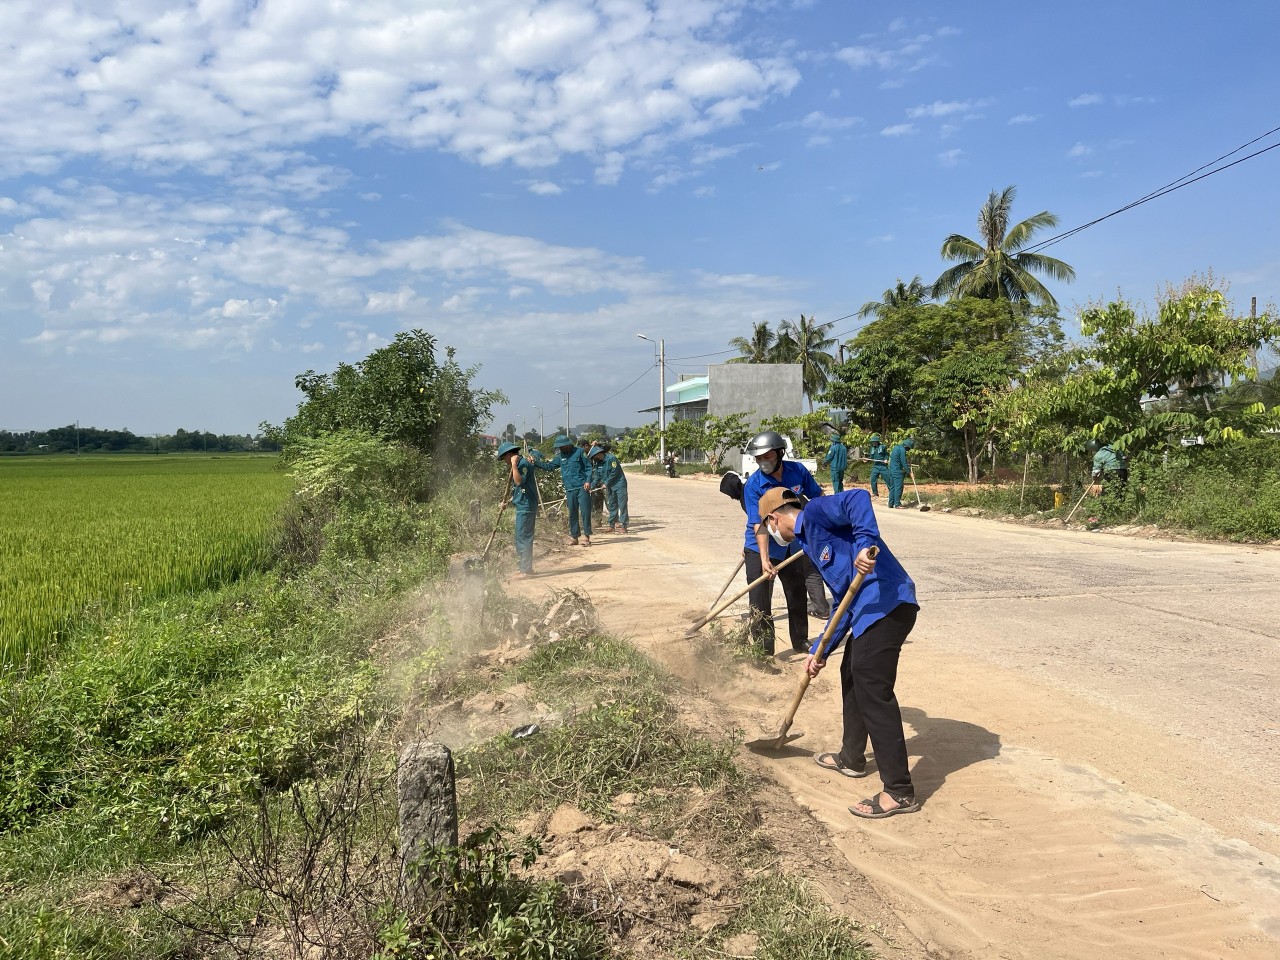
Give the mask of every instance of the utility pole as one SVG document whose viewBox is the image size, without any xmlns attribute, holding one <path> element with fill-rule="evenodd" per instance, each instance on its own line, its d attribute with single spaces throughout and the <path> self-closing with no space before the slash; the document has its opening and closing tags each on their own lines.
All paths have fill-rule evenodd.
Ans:
<svg viewBox="0 0 1280 960">
<path fill-rule="evenodd" d="M 534 409 L 538 411 L 540 421 L 539 440 L 539 444 L 545 443 L 545 421 L 543 409 L 536 405 Z"/>
<path fill-rule="evenodd" d="M 1258 355 L 1256 346 L 1249 349 L 1249 364 L 1253 370 L 1255 375 L 1255 380 L 1258 372 Z M 1257 299 L 1254 295 L 1251 299 L 1251 310 L 1250 315 L 1251 321 L 1256 320 L 1256 313 Z"/>
<path fill-rule="evenodd" d="M 80 427 L 78 419 L 76 422 L 76 453 L 79 457 L 81 448 L 80 441 Z"/>
<path fill-rule="evenodd" d="M 564 391 L 556 390 L 555 392 L 564 396 L 565 416 L 565 435 L 572 438 L 570 419 L 570 395 L 568 391 Z"/>
<path fill-rule="evenodd" d="M 660 373 L 659 386 L 660 439 L 659 458 L 660 463 L 665 460 L 665 339 L 661 338 L 657 341 L 658 351 L 658 364 Z M 642 334 L 636 334 L 641 339 L 653 343 L 652 339 Z"/>
</svg>

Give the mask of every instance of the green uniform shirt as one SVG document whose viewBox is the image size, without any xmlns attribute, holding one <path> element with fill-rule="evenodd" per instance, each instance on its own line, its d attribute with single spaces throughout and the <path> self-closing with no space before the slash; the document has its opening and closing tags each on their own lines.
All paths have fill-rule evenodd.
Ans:
<svg viewBox="0 0 1280 960">
<path fill-rule="evenodd" d="M 1115 472 L 1126 468 L 1124 461 L 1110 446 L 1104 446 L 1093 456 L 1092 469 L 1094 475 Z"/>
</svg>

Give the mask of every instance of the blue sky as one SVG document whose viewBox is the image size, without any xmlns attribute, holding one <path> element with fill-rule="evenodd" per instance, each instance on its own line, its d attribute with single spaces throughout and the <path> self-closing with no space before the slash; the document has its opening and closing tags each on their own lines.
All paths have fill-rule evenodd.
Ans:
<svg viewBox="0 0 1280 960">
<path fill-rule="evenodd" d="M 560 424 L 563 391 L 571 393 L 573 422 L 638 423 L 658 392 L 652 347 L 635 336 L 665 337 L 671 377 L 695 372 L 756 321 L 849 315 L 898 279 L 939 274 L 938 247 L 949 232 L 976 235 L 976 210 L 991 189 L 1017 184 L 1016 220 L 1048 208 L 1066 229 L 1123 205 L 1280 124 L 1272 45 L 1280 32 L 1280 7 L 1269 3 L 1144 2 L 1004 5 L 966 10 L 953 4 L 759 0 L 367 0 L 5 1 L 0 14 L 0 344 L 0 428 L 32 429 L 74 422 L 152 433 L 185 427 L 240 433 L 293 412 L 295 373 L 355 361 L 405 328 L 424 327 L 512 399 L 495 423 Z M 1279 300 L 1280 149 L 1083 232 L 1049 251 L 1077 268 L 1077 282 L 1053 287 L 1068 320 L 1085 302 L 1117 294 L 1149 302 L 1163 285 L 1211 268 L 1230 282 L 1239 308 Z"/>
</svg>

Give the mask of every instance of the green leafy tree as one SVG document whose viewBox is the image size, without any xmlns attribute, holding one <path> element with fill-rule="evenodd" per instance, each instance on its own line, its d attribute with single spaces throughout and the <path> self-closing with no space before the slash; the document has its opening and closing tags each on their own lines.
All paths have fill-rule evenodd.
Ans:
<svg viewBox="0 0 1280 960">
<path fill-rule="evenodd" d="M 1017 301 L 1030 300 L 1056 309 L 1057 302 L 1048 289 L 1032 274 L 1041 273 L 1059 281 L 1070 282 L 1075 276 L 1073 268 L 1064 262 L 1045 255 L 1026 251 L 1038 230 L 1057 226 L 1058 218 L 1048 211 L 1043 211 L 1009 228 L 1010 212 L 1017 188 L 1010 185 L 1000 192 L 992 191 L 980 211 L 978 219 L 980 239 L 976 240 L 957 234 L 950 235 L 943 243 L 940 252 L 943 260 L 960 261 L 943 272 L 933 284 L 932 293 L 935 298 L 951 296 Z"/>
<path fill-rule="evenodd" d="M 697 451 L 700 456 L 705 454 L 709 442 L 706 431 L 706 417 L 675 420 L 668 423 L 664 432 L 665 444 L 668 452 L 679 451 Z"/>
<path fill-rule="evenodd" d="M 772 429 L 791 439 L 793 452 L 798 458 L 820 458 L 824 456 L 830 444 L 830 432 L 825 426 L 836 418 L 829 407 L 823 407 L 815 411 L 797 416 L 777 416 L 764 419 L 761 423 L 761 429 Z"/>
<path fill-rule="evenodd" d="M 826 392 L 822 398 L 824 402 L 848 411 L 852 419 L 871 426 L 876 431 L 887 434 L 895 425 L 909 423 L 913 407 L 916 363 L 907 350 L 895 343 L 891 337 L 876 337 L 854 347 L 845 363 L 836 367 Z"/>
<path fill-rule="evenodd" d="M 641 461 L 654 456 L 658 450 L 660 435 L 656 421 L 629 430 L 614 441 L 614 451 L 621 460 L 631 462 Z"/>
<path fill-rule="evenodd" d="M 1103 436 L 1122 449 L 1160 442 L 1172 434 L 1201 434 L 1210 442 L 1232 439 L 1267 426 L 1280 416 L 1280 408 L 1268 409 L 1264 403 L 1243 404 L 1237 415 L 1230 410 L 1214 410 L 1211 398 L 1221 390 L 1218 377 L 1252 379 L 1251 351 L 1276 342 L 1280 335 L 1280 321 L 1265 313 L 1256 317 L 1236 316 L 1221 284 L 1211 277 L 1194 277 L 1179 288 L 1170 288 L 1158 299 L 1156 316 L 1142 315 L 1134 304 L 1121 300 L 1088 308 L 1081 316 L 1081 332 L 1093 342 L 1077 354 L 1077 371 L 1041 393 L 1037 410 L 1041 417 L 1061 417 L 1065 410 L 1076 414 L 1078 427 L 1065 442 L 1076 445 L 1088 436 Z M 1205 401 L 1178 406 L 1165 402 L 1175 393 Z"/>
<path fill-rule="evenodd" d="M 767 321 L 754 323 L 751 338 L 735 337 L 729 341 L 729 346 L 739 351 L 740 356 L 730 359 L 729 363 L 771 363 L 776 340 L 776 335 Z"/>
<path fill-rule="evenodd" d="M 897 308 L 915 306 L 923 303 L 931 298 L 930 288 L 922 283 L 921 278 L 917 273 L 907 285 L 899 278 L 894 287 L 885 290 L 880 301 L 867 301 L 858 311 L 857 316 L 864 318 L 871 316 L 881 318 Z"/>
<path fill-rule="evenodd" d="M 471 384 L 479 368 L 461 369 L 449 347 L 444 364 L 437 362 L 434 338 L 420 329 L 398 334 L 390 344 L 375 351 L 358 364 L 340 364 L 332 374 L 319 374 L 309 369 L 294 380 L 305 397 L 294 416 L 285 421 L 284 433 L 288 443 L 341 430 L 359 431 L 429 454 L 440 466 L 474 461 L 480 450 L 478 438 L 483 424 L 489 423 L 492 404 L 506 401 L 500 392 L 478 389 Z"/>
<path fill-rule="evenodd" d="M 722 416 L 708 416 L 704 418 L 705 452 L 708 463 L 713 469 L 718 468 L 725 456 L 732 450 L 743 448 L 752 437 L 754 433 L 748 422 L 748 413 L 735 413 Z"/>
</svg>

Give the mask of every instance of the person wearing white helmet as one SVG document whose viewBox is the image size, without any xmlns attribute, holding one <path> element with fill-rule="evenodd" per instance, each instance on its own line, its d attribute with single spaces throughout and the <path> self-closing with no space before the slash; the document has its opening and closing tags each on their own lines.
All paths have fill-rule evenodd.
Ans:
<svg viewBox="0 0 1280 960">
<path fill-rule="evenodd" d="M 785 460 L 786 440 L 774 430 L 760 432 L 746 447 L 746 453 L 754 457 L 759 468 L 750 476 L 743 488 L 743 504 L 747 514 L 744 547 L 745 570 L 749 584 L 766 574 L 770 577 L 749 593 L 752 639 L 769 655 L 775 652 L 775 632 L 772 611 L 773 581 L 776 563 L 799 550 L 773 541 L 761 526 L 757 509 L 758 501 L 766 490 L 782 486 L 807 499 L 822 496 L 822 489 L 808 469 L 798 462 Z M 775 573 L 782 583 L 787 603 L 789 635 L 793 652 L 805 652 L 808 648 L 808 618 L 810 600 L 821 617 L 829 606 L 822 584 L 805 558 L 800 558 Z M 815 583 L 811 589 L 807 582 L 811 575 Z"/>
</svg>

